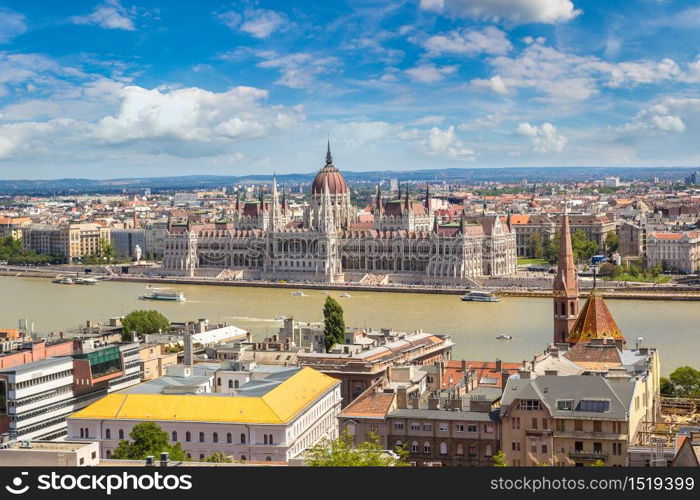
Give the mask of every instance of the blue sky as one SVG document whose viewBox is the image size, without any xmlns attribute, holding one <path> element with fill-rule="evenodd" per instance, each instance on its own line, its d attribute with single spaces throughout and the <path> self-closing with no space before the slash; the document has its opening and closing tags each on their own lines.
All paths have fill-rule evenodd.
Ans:
<svg viewBox="0 0 700 500">
<path fill-rule="evenodd" d="M 559 0 L 261 1 L 185 1 L 119 0 L 57 2 L 0 0 L 0 178 L 53 178 L 311 172 L 322 166 L 329 132 L 337 167 L 349 170 L 406 170 L 426 168 L 577 165 L 692 166 L 700 164 L 700 4 L 689 0 Z"/>
</svg>

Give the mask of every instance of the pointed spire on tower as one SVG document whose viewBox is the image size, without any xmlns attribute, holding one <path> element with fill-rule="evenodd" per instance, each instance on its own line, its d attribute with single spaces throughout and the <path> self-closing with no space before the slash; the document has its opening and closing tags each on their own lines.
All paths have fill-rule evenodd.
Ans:
<svg viewBox="0 0 700 500">
<path fill-rule="evenodd" d="M 464 211 L 462 211 L 460 217 L 460 221 L 459 230 L 460 234 L 464 236 L 465 234 L 465 216 Z"/>
<path fill-rule="evenodd" d="M 326 165 L 328 166 L 333 164 L 333 161 L 330 146 L 330 138 L 328 138 L 327 149 L 326 161 Z"/>
<path fill-rule="evenodd" d="M 407 182 L 406 184 L 406 189 L 405 196 L 404 209 L 410 211 L 411 211 L 411 206 L 409 196 L 409 187 Z"/>
<path fill-rule="evenodd" d="M 566 209 L 562 219 L 562 224 L 560 240 L 559 257 L 556 276 L 553 285 L 554 311 L 554 342 L 566 342 L 573 327 L 579 312 L 579 293 L 569 221 L 568 213 Z"/>
<path fill-rule="evenodd" d="M 377 186 L 377 190 L 375 206 L 377 214 L 381 215 L 382 211 L 382 210 L 381 187 L 379 183 Z"/>
<path fill-rule="evenodd" d="M 426 183 L 426 190 L 425 201 L 424 205 L 425 205 L 426 212 L 430 212 L 430 199 L 431 201 L 430 192 L 429 183 Z"/>
<path fill-rule="evenodd" d="M 240 191 L 241 190 L 237 189 L 236 194 L 236 203 L 235 208 L 236 206 L 236 211 L 240 213 L 241 209 L 241 202 Z"/>
</svg>

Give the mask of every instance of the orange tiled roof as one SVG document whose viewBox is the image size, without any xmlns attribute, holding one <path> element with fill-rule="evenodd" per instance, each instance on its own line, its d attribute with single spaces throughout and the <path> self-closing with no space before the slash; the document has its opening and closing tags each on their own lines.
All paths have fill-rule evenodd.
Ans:
<svg viewBox="0 0 700 500">
<path fill-rule="evenodd" d="M 569 343 L 574 344 L 579 342 L 607 337 L 611 337 L 615 339 L 625 339 L 603 299 L 596 290 L 593 290 L 585 304 L 581 310 L 577 319 L 569 335 Z"/>
<path fill-rule="evenodd" d="M 387 393 L 375 392 L 360 397 L 348 405 L 340 414 L 341 417 L 369 417 L 384 418 L 390 409 L 395 397 L 394 393 Z"/>
</svg>

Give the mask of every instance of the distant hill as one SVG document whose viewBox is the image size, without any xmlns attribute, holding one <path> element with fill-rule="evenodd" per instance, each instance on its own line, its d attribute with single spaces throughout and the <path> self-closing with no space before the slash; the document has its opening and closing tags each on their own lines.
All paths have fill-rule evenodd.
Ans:
<svg viewBox="0 0 700 500">
<path fill-rule="evenodd" d="M 343 174 L 350 183 L 375 183 L 395 178 L 401 181 L 426 182 L 468 182 L 472 183 L 491 182 L 517 183 L 525 179 L 529 182 L 578 182 L 602 179 L 606 176 L 619 176 L 623 182 L 635 179 L 648 180 L 657 177 L 662 180 L 683 179 L 698 167 L 603 167 L 581 166 L 577 167 L 515 167 L 493 168 L 457 168 L 405 171 L 377 171 L 363 172 L 343 171 Z M 127 189 L 149 188 L 153 191 L 207 189 L 244 183 L 271 182 L 272 175 L 253 174 L 241 176 L 195 175 L 143 178 L 123 178 L 104 180 L 66 178 L 49 180 L 0 180 L 0 194 L 28 194 L 39 195 L 54 194 L 61 195 L 83 193 L 117 193 Z M 311 173 L 277 174 L 277 181 L 282 184 L 297 184 L 310 183 L 315 175 Z"/>
</svg>

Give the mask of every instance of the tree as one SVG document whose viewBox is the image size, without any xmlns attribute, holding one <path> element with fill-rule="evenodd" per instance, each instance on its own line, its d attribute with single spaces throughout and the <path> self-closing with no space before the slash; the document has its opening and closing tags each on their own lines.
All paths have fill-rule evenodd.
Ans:
<svg viewBox="0 0 700 500">
<path fill-rule="evenodd" d="M 592 463 L 591 464 L 592 467 L 601 467 L 605 466 L 605 462 L 599 458 Z"/>
<path fill-rule="evenodd" d="M 689 366 L 681 366 L 672 372 L 669 377 L 670 381 L 673 386 L 673 392 L 675 396 L 682 397 L 696 398 L 700 397 L 700 371 L 697 370 Z"/>
<path fill-rule="evenodd" d="M 100 248 L 100 254 L 106 262 L 110 263 L 114 261 L 116 257 L 116 251 L 112 243 L 107 241 L 105 238 L 101 238 L 99 242 Z"/>
<path fill-rule="evenodd" d="M 394 451 L 397 456 L 393 456 L 385 451 L 382 446 L 378 434 L 370 433 L 369 440 L 356 446 L 352 437 L 347 431 L 332 441 L 326 438 L 318 445 L 308 450 L 306 464 L 313 467 L 337 467 L 360 466 L 379 467 L 402 466 L 409 466 L 405 459 L 408 453 L 405 447 L 397 447 Z"/>
<path fill-rule="evenodd" d="M 323 311 L 324 315 L 324 342 L 327 353 L 336 343 L 343 344 L 344 342 L 345 326 L 342 307 L 336 300 L 328 295 L 325 302 Z"/>
<path fill-rule="evenodd" d="M 670 379 L 665 377 L 660 377 L 660 395 L 670 397 L 675 395 L 674 392 L 674 386 Z"/>
<path fill-rule="evenodd" d="M 531 257 L 537 259 L 542 259 L 544 255 L 544 247 L 542 243 L 542 237 L 538 234 L 531 234 L 528 239 L 528 252 Z"/>
<path fill-rule="evenodd" d="M 619 244 L 619 239 L 616 233 L 611 231 L 607 233 L 605 240 L 605 246 L 607 251 L 607 255 L 610 256 L 618 250 Z"/>
<path fill-rule="evenodd" d="M 171 446 L 169 442 L 169 437 L 167 432 L 162 429 L 156 423 L 150 422 L 143 422 L 134 426 L 129 435 L 132 441 L 122 440 L 114 450 L 111 456 L 116 459 L 143 460 L 150 456 L 159 457 L 162 452 L 168 452 L 170 460 L 181 461 L 186 460 L 186 455 L 179 442 Z"/>
<path fill-rule="evenodd" d="M 591 257 L 598 252 L 598 244 L 593 240 L 588 238 L 583 230 L 577 230 L 571 234 L 572 249 L 574 256 L 574 261 L 577 263 L 590 261 Z M 550 264 L 554 264 L 558 263 L 559 253 L 559 249 L 561 236 L 558 232 L 549 242 L 546 248 L 544 257 Z"/>
<path fill-rule="evenodd" d="M 136 310 L 128 314 L 122 321 L 123 326 L 122 339 L 127 341 L 131 336 L 131 332 L 135 331 L 139 334 L 144 334 L 157 333 L 160 331 L 166 332 L 170 330 L 170 323 L 167 318 L 157 311 L 153 310 Z"/>
<path fill-rule="evenodd" d="M 496 467 L 507 467 L 508 465 L 506 460 L 504 451 L 503 450 L 499 450 L 496 454 L 492 456 L 493 465 Z"/>
<path fill-rule="evenodd" d="M 232 463 L 232 459 L 225 455 L 221 452 L 215 452 L 201 460 L 205 462 L 216 463 Z"/>
</svg>

